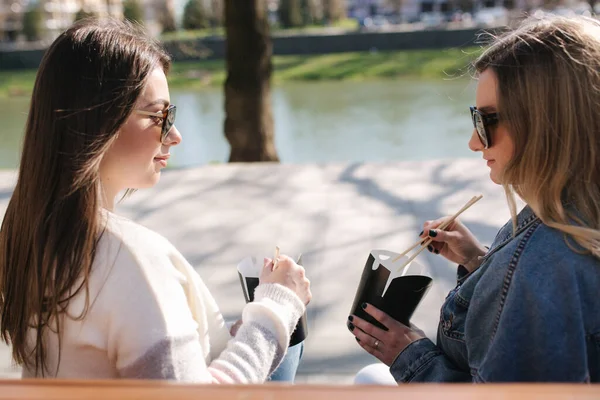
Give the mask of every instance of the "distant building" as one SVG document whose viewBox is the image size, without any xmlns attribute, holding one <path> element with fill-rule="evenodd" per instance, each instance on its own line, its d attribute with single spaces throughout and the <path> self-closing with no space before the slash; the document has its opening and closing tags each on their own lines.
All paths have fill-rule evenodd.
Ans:
<svg viewBox="0 0 600 400">
<path fill-rule="evenodd" d="M 402 21 L 417 21 L 422 13 L 440 13 L 444 14 L 459 10 L 465 12 L 473 13 L 483 9 L 500 7 L 508 9 L 527 10 L 542 7 L 544 0 L 347 0 L 349 15 L 354 18 L 358 18 L 376 15 L 384 15 L 395 14 L 399 8 Z M 559 3 L 569 3 L 575 0 L 560 0 Z"/>
<path fill-rule="evenodd" d="M 101 18 L 109 16 L 121 19 L 123 18 L 123 0 L 0 0 L 0 42 L 13 42 L 17 41 L 22 30 L 23 13 L 33 7 L 41 7 L 44 33 L 44 40 L 52 40 L 72 24 L 77 13 L 81 10 L 95 15 Z M 138 0 L 142 6 L 145 14 L 144 22 L 149 32 L 155 35 L 161 32 L 160 19 L 166 6 L 173 9 L 173 0 Z"/>
</svg>

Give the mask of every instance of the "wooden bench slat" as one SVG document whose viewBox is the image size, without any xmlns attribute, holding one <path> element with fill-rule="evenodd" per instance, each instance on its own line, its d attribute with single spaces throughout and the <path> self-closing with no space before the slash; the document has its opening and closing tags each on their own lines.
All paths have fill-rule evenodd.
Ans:
<svg viewBox="0 0 600 400">
<path fill-rule="evenodd" d="M 160 381 L 82 381 L 60 380 L 0 380 L 0 400 L 29 399 L 62 400 L 81 399 L 98 400 L 102 399 L 143 400 L 165 399 L 172 400 L 197 400 L 201 399 L 222 400 L 356 400 L 417 400 L 422 399 L 451 400 L 600 400 L 600 385 L 538 384 L 475 385 L 465 384 L 414 384 L 395 387 L 375 386 L 288 385 L 282 384 L 250 385 L 194 385 Z"/>
</svg>

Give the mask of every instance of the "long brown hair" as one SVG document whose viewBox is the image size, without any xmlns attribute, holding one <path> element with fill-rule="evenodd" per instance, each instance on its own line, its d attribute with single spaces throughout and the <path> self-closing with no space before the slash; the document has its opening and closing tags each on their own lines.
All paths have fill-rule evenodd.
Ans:
<svg viewBox="0 0 600 400">
<path fill-rule="evenodd" d="M 517 29 L 497 38 L 474 64 L 479 73 L 491 67 L 497 77 L 498 107 L 501 118 L 514 142 L 515 154 L 506 167 L 502 178 L 513 217 L 516 212 L 514 193 L 520 196 L 546 225 L 562 231 L 595 256 L 600 256 L 600 22 L 590 18 L 566 18 L 547 16 L 541 19 L 530 18 Z"/>
<path fill-rule="evenodd" d="M 59 315 L 65 314 L 70 300 L 84 289 L 87 304 L 81 315 L 68 317 L 83 318 L 89 307 L 88 279 L 101 233 L 99 164 L 104 153 L 114 141 L 118 131 L 130 114 L 144 86 L 148 74 L 157 66 L 168 72 L 170 60 L 167 54 L 137 26 L 110 19 L 101 21 L 92 19 L 79 22 L 60 35 L 46 52 L 37 74 L 28 116 L 18 179 L 0 230 L 0 331 L 3 340 L 12 345 L 13 360 L 43 375 L 48 368 L 45 361 L 44 333 L 48 328 L 58 333 L 60 354 L 61 325 Z M 28 330 L 35 332 L 35 343 L 28 342 Z"/>
</svg>

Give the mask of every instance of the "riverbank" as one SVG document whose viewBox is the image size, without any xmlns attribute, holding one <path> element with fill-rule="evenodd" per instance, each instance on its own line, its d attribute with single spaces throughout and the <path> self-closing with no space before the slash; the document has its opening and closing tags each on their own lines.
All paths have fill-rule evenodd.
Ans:
<svg viewBox="0 0 600 400">
<path fill-rule="evenodd" d="M 314 81 L 345 80 L 354 81 L 392 79 L 402 77 L 437 78 L 456 78 L 469 74 L 468 65 L 479 54 L 479 48 L 472 47 L 464 49 L 453 48 L 442 50 L 409 50 L 385 52 L 376 51 L 364 53 L 345 53 L 305 56 L 273 56 L 274 68 L 273 83 L 277 85 L 289 81 Z M 226 79 L 225 60 L 207 60 L 174 63 L 169 79 L 170 88 L 178 88 L 199 89 L 206 86 L 221 86 Z M 36 70 L 25 70 L 23 71 L 0 71 L 0 97 L 17 96 L 29 96 L 33 88 Z"/>
</svg>

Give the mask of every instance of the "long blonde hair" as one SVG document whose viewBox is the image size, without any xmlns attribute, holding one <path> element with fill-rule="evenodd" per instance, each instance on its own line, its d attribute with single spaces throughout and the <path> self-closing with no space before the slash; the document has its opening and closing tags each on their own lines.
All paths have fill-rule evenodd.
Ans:
<svg viewBox="0 0 600 400">
<path fill-rule="evenodd" d="M 13 360 L 43 374 L 47 370 L 44 341 L 44 332 L 50 328 L 58 334 L 60 356 L 61 334 L 60 315 L 66 313 L 70 300 L 84 290 L 89 305 L 87 285 L 102 227 L 99 217 L 100 201 L 99 164 L 104 153 L 114 141 L 118 131 L 132 111 L 150 72 L 158 66 L 168 73 L 170 58 L 159 46 L 131 24 L 112 20 L 86 20 L 76 24 L 60 35 L 46 52 L 37 74 L 28 117 L 18 179 L 0 230 L 0 333 L 3 340 L 12 345 Z M 28 342 L 29 331 L 35 332 L 35 343 Z M 81 314 L 72 318 L 84 318 L 87 306 Z"/>
<path fill-rule="evenodd" d="M 479 73 L 491 67 L 497 77 L 498 107 L 502 121 L 514 141 L 515 151 L 503 174 L 503 181 L 514 222 L 516 210 L 514 193 L 518 194 L 545 224 L 567 234 L 586 250 L 600 259 L 600 22 L 590 18 L 566 18 L 546 16 L 541 19 L 529 18 L 516 30 L 495 38 L 491 45 L 474 64 Z"/>
</svg>

